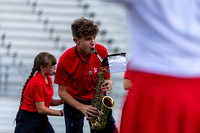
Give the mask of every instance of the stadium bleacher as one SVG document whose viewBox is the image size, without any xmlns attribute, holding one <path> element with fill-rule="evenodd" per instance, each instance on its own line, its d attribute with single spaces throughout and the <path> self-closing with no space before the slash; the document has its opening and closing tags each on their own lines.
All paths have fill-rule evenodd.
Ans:
<svg viewBox="0 0 200 133">
<path fill-rule="evenodd" d="M 99 26 L 100 32 L 97 38 L 97 43 L 103 44 L 108 50 L 109 54 L 120 52 L 128 52 L 127 43 L 128 45 L 127 34 L 127 29 L 124 9 L 121 5 L 104 3 L 100 0 L 46 0 L 0 0 L 0 133 L 8 133 L 13 132 L 14 128 L 13 120 L 18 109 L 21 92 L 21 89 L 25 81 L 31 70 L 34 57 L 40 52 L 44 51 L 52 53 L 58 59 L 65 50 L 75 45 L 72 40 L 70 26 L 73 20 L 82 16 L 94 20 Z M 121 105 L 124 93 L 122 86 L 123 72 L 111 75 L 114 81 L 114 86 L 115 90 L 111 96 L 115 98 L 116 96 L 116 103 L 114 115 L 119 124 Z M 63 118 L 49 116 L 50 120 L 56 132 L 57 133 L 64 133 L 64 122 Z M 85 123 L 84 132 L 89 132 L 88 124 Z M 55 84 L 55 97 L 58 98 L 57 87 Z M 56 108 L 60 109 L 62 106 Z"/>
</svg>

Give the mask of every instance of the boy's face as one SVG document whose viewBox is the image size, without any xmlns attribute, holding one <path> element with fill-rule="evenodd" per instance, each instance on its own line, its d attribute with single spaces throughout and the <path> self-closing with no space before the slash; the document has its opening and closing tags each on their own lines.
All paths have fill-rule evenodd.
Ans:
<svg viewBox="0 0 200 133">
<path fill-rule="evenodd" d="M 77 44 L 78 50 L 81 54 L 88 54 L 94 52 L 91 50 L 95 48 L 96 40 L 96 35 L 92 36 L 83 37 L 80 39 L 74 38 L 74 42 Z"/>
</svg>

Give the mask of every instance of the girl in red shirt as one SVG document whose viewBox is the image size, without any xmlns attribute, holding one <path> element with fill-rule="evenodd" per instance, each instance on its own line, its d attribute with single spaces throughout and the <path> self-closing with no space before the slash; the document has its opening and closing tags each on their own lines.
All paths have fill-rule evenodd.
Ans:
<svg viewBox="0 0 200 133">
<path fill-rule="evenodd" d="M 31 74 L 30 75 L 24 85 L 22 91 L 21 100 L 19 110 L 16 117 L 16 122 L 15 133 L 28 133 L 26 132 L 33 133 L 53 133 L 55 132 L 48 120 L 47 114 L 48 115 L 59 116 L 63 116 L 63 110 L 58 110 L 50 109 L 49 106 L 55 106 L 59 105 L 63 103 L 63 101 L 61 100 L 52 99 L 53 95 L 53 90 L 52 81 L 50 76 L 54 75 L 55 71 L 56 58 L 52 55 L 46 52 L 40 52 L 35 58 L 34 63 Z"/>
</svg>

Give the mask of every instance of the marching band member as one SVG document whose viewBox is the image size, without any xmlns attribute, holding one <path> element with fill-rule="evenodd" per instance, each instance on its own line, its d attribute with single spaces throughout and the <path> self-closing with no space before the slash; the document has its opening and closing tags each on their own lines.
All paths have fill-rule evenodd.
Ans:
<svg viewBox="0 0 200 133">
<path fill-rule="evenodd" d="M 55 133 L 55 132 L 52 126 L 48 120 L 48 119 L 47 115 L 58 116 L 63 116 L 64 113 L 63 110 L 58 110 L 50 109 L 49 106 L 55 106 L 63 104 L 63 102 L 61 99 L 57 100 L 58 99 L 52 99 L 53 95 L 53 89 L 52 80 L 50 76 L 54 75 L 56 67 L 55 66 L 56 62 L 57 62 L 55 57 L 51 54 L 46 52 L 40 52 L 35 58 L 34 63 L 31 74 L 30 74 L 23 87 L 22 92 L 20 105 L 19 110 L 16 117 L 16 122 L 15 133 Z"/>
<path fill-rule="evenodd" d="M 131 70 L 137 75 L 134 80 L 134 89 L 129 90 L 123 109 L 121 121 L 120 133 L 200 133 L 200 128 L 199 124 L 200 120 L 200 84 L 200 33 L 200 0 L 107 0 L 109 1 L 113 1 L 125 4 L 128 14 L 128 23 L 130 31 L 130 41 L 132 57 L 134 60 L 130 66 Z"/>
<path fill-rule="evenodd" d="M 105 47 L 99 44 L 96 44 L 96 36 L 99 30 L 97 25 L 92 21 L 88 19 L 83 18 L 79 18 L 74 21 L 71 26 L 72 31 L 73 39 L 76 45 L 63 53 L 59 60 L 55 76 L 55 83 L 58 84 L 58 89 L 59 95 L 64 102 L 64 108 L 66 131 L 68 133 L 83 133 L 84 117 L 90 119 L 97 116 L 98 114 L 97 108 L 93 107 L 91 104 L 91 100 L 93 99 L 95 90 L 94 89 L 98 72 L 100 69 L 101 63 L 97 57 L 92 50 L 96 49 L 99 55 L 104 59 L 108 54 L 108 53 Z M 115 125 L 115 121 L 112 115 L 112 110 L 110 110 L 107 121 L 106 127 L 102 130 L 98 131 L 99 130 L 91 130 L 92 133 L 98 133 L 102 132 L 107 133 L 113 133 L 116 129 Z M 104 85 L 107 89 L 110 94 L 113 89 L 113 82 L 108 72 L 105 72 L 105 78 Z"/>
</svg>

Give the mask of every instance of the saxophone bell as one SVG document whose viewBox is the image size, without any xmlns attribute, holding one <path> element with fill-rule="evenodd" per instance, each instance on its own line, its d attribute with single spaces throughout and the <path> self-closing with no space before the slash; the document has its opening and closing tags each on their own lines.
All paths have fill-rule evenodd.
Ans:
<svg viewBox="0 0 200 133">
<path fill-rule="evenodd" d="M 114 107 L 115 103 L 113 99 L 109 96 L 104 96 L 102 100 L 102 102 L 103 106 L 104 106 L 109 109 L 112 109 Z"/>
</svg>

